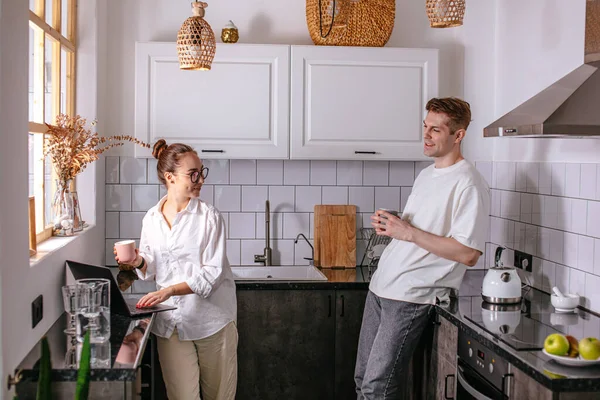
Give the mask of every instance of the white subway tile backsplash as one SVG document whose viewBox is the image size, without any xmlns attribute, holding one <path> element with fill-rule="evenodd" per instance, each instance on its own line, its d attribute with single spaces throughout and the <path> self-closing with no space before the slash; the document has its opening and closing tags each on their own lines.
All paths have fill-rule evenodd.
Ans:
<svg viewBox="0 0 600 400">
<path fill-rule="evenodd" d="M 569 278 L 569 271 L 570 269 L 560 264 L 555 264 L 555 284 L 559 289 L 563 293 L 568 293 L 570 289 Z"/>
<path fill-rule="evenodd" d="M 570 197 L 580 197 L 581 170 L 581 164 L 566 164 L 565 181 L 565 196 Z"/>
<path fill-rule="evenodd" d="M 322 204 L 339 205 L 344 205 L 348 204 L 348 187 L 338 186 L 322 186 Z"/>
<path fill-rule="evenodd" d="M 159 199 L 159 191 L 157 185 L 132 185 L 132 211 L 147 211 L 151 208 L 156 205 Z"/>
<path fill-rule="evenodd" d="M 295 208 L 295 192 L 296 188 L 293 186 L 269 186 L 269 198 L 271 210 L 273 212 L 293 212 Z"/>
<path fill-rule="evenodd" d="M 552 187 L 551 194 L 558 196 L 565 196 L 566 188 L 566 183 L 565 179 L 566 175 L 566 163 L 553 163 L 551 169 L 551 173 Z"/>
<path fill-rule="evenodd" d="M 585 287 L 585 273 L 579 270 L 571 268 L 569 271 L 569 294 L 577 294 L 580 296 L 586 296 Z"/>
<path fill-rule="evenodd" d="M 585 280 L 586 306 L 593 310 L 600 310 L 600 277 L 590 274 L 586 274 Z M 587 330 L 587 325 L 585 328 L 585 337 L 597 337 L 600 329 L 596 323 L 590 330 Z M 598 320 L 595 317 L 594 320 Z"/>
<path fill-rule="evenodd" d="M 536 255 L 541 258 L 550 259 L 550 254 L 551 230 L 543 227 L 538 227 L 538 237 L 536 245 L 537 250 Z"/>
<path fill-rule="evenodd" d="M 342 186 L 359 186 L 363 184 L 363 161 L 337 161 L 337 185 Z"/>
<path fill-rule="evenodd" d="M 594 274 L 600 276 L 600 239 L 594 239 Z"/>
<path fill-rule="evenodd" d="M 302 160 L 284 160 L 284 185 L 310 185 L 310 162 Z"/>
<path fill-rule="evenodd" d="M 597 164 L 581 164 L 581 172 L 580 193 L 580 197 L 584 199 L 593 200 L 596 198 L 597 182 Z"/>
<path fill-rule="evenodd" d="M 260 263 L 254 263 L 254 255 L 264 254 L 265 243 L 264 240 L 241 240 L 241 265 L 263 265 Z"/>
<path fill-rule="evenodd" d="M 556 227 L 561 230 L 568 231 L 572 231 L 573 223 L 572 213 L 573 211 L 573 202 L 578 199 L 564 198 L 557 198 L 557 222 Z"/>
<path fill-rule="evenodd" d="M 305 236 L 310 237 L 310 213 L 284 213 L 283 216 L 283 239 L 295 239 L 299 233 L 303 233 Z"/>
<path fill-rule="evenodd" d="M 496 188 L 506 190 L 515 190 L 516 184 L 516 164 L 513 162 L 499 162 L 494 164 L 494 171 L 496 186 Z"/>
<path fill-rule="evenodd" d="M 120 230 L 119 236 L 123 239 L 139 239 L 140 237 L 142 226 L 142 221 L 146 213 L 144 212 L 120 212 L 120 223 L 119 221 Z"/>
<path fill-rule="evenodd" d="M 295 203 L 295 212 L 314 212 L 314 206 L 322 203 L 321 193 L 322 189 L 320 186 L 296 186 Z"/>
<path fill-rule="evenodd" d="M 548 163 L 539 163 L 539 171 L 538 192 L 541 194 L 552 194 L 552 164 Z"/>
<path fill-rule="evenodd" d="M 255 227 L 255 213 L 229 213 L 229 238 L 234 239 L 254 239 L 256 230 Z"/>
<path fill-rule="evenodd" d="M 388 186 L 389 162 L 385 161 L 365 161 L 363 168 L 363 185 L 368 186 Z"/>
<path fill-rule="evenodd" d="M 217 185 L 214 189 L 214 205 L 219 211 L 224 212 L 241 212 L 241 186 L 225 186 Z"/>
<path fill-rule="evenodd" d="M 524 193 L 522 193 L 520 197 L 520 221 L 527 223 L 532 223 L 532 215 L 533 195 Z M 494 208 L 494 199 L 492 195 L 492 208 Z"/>
<path fill-rule="evenodd" d="M 117 263 L 115 259 L 114 250 L 114 244 L 120 240 L 121 239 L 105 239 L 105 265 L 108 266 L 117 266 Z"/>
<path fill-rule="evenodd" d="M 526 192 L 527 188 L 527 170 L 530 163 L 518 162 L 516 165 L 516 171 L 515 190 L 518 192 Z"/>
<path fill-rule="evenodd" d="M 213 185 L 228 185 L 230 182 L 230 160 L 207 159 L 203 161 L 203 165 L 209 168 L 209 174 L 205 182 Z"/>
<path fill-rule="evenodd" d="M 147 162 L 145 158 L 141 159 L 128 157 L 120 157 L 120 184 L 145 184 L 147 175 Z"/>
<path fill-rule="evenodd" d="M 389 186 L 412 186 L 414 182 L 415 172 L 415 162 L 399 161 L 391 161 L 389 168 Z"/>
<path fill-rule="evenodd" d="M 576 199 L 564 199 L 569 201 L 571 205 L 570 224 L 566 230 L 571 231 L 578 234 L 586 234 L 587 230 L 587 215 L 588 205 L 586 200 Z"/>
<path fill-rule="evenodd" d="M 283 160 L 257 160 L 257 185 L 283 185 Z"/>
<path fill-rule="evenodd" d="M 533 225 L 528 225 L 527 223 L 526 227 L 525 238 L 525 252 L 532 255 L 537 254 L 537 249 L 536 247 L 537 243 L 538 231 L 538 227 Z"/>
<path fill-rule="evenodd" d="M 107 156 L 105 163 L 105 183 L 119 183 L 119 157 Z"/>
<path fill-rule="evenodd" d="M 490 212 L 492 216 L 500 217 L 501 213 L 501 200 L 502 192 L 491 188 L 490 193 L 491 207 Z"/>
<path fill-rule="evenodd" d="M 270 213 L 270 235 L 272 239 L 283 239 L 283 219 L 286 214 L 280 213 Z M 266 229 L 265 215 L 264 213 L 256 213 L 256 239 L 265 239 L 265 227 Z"/>
<path fill-rule="evenodd" d="M 563 263 L 564 243 L 564 234 L 562 231 L 554 230 L 550 230 L 550 253 L 548 259 L 554 262 L 559 263 Z"/>
<path fill-rule="evenodd" d="M 400 201 L 401 187 L 375 187 L 375 209 L 383 208 L 390 209 L 398 211 L 400 210 Z"/>
<path fill-rule="evenodd" d="M 519 220 L 520 216 L 520 194 L 517 192 L 503 191 L 501 195 L 501 217 L 513 220 Z"/>
<path fill-rule="evenodd" d="M 588 201 L 587 220 L 587 235 L 592 236 L 596 238 L 600 238 L 600 201 Z"/>
<path fill-rule="evenodd" d="M 256 160 L 230 160 L 230 183 L 233 184 L 248 185 L 252 185 L 256 184 L 257 180 L 257 173 Z"/>
<path fill-rule="evenodd" d="M 147 183 L 149 184 L 153 184 L 157 185 L 161 184 L 161 183 L 158 177 L 157 166 L 158 159 L 152 158 L 147 160 Z"/>
<path fill-rule="evenodd" d="M 226 240 L 226 247 L 227 257 L 230 265 L 239 265 L 241 262 L 241 240 Z"/>
<path fill-rule="evenodd" d="M 542 260 L 542 275 L 543 273 L 542 282 L 542 289 L 548 292 L 552 290 L 550 289 L 556 285 L 555 264 L 546 260 Z"/>
<path fill-rule="evenodd" d="M 418 161 L 416 162 L 415 163 L 415 176 L 414 174 L 415 179 L 417 178 L 422 171 L 423 170 L 433 164 L 433 162 L 431 161 Z"/>
<path fill-rule="evenodd" d="M 310 184 L 324 186 L 324 185 L 331 186 L 335 186 L 337 179 L 337 167 L 336 161 L 310 161 Z"/>
<path fill-rule="evenodd" d="M 572 268 L 578 268 L 578 235 L 571 233 L 564 233 L 563 258 L 562 264 Z"/>
<path fill-rule="evenodd" d="M 131 185 L 105 185 L 105 205 L 106 211 L 131 211 L 131 200 L 132 198 Z"/>
<path fill-rule="evenodd" d="M 578 236 L 578 255 L 577 268 L 586 272 L 590 273 L 594 273 L 594 239 L 590 237 L 584 236 Z M 600 290 L 600 287 L 597 288 Z"/>
<path fill-rule="evenodd" d="M 313 258 L 313 252 L 309 244 L 305 240 L 301 239 L 294 245 L 294 265 L 308 265 L 310 261 L 304 258 Z M 310 243 L 314 246 L 314 241 L 310 241 Z"/>
<path fill-rule="evenodd" d="M 294 240 L 274 240 L 273 243 L 272 256 L 273 254 L 273 265 L 294 265 L 295 258 L 294 255 Z"/>
<path fill-rule="evenodd" d="M 539 180 L 540 168 L 539 163 L 527 163 L 526 174 L 526 187 L 528 193 L 539 193 Z"/>
<path fill-rule="evenodd" d="M 119 212 L 105 212 L 105 238 L 119 238 Z"/>
<path fill-rule="evenodd" d="M 268 186 L 242 186 L 242 212 L 259 212 L 265 210 L 265 204 L 268 199 Z"/>
<path fill-rule="evenodd" d="M 515 222 L 515 228 L 514 243 L 513 248 L 520 251 L 524 252 L 525 250 L 526 234 L 526 224 L 524 224 L 519 222 Z"/>
<path fill-rule="evenodd" d="M 374 187 L 349 187 L 349 204 L 357 206 L 357 212 L 366 213 L 370 212 L 374 212 Z"/>
<path fill-rule="evenodd" d="M 221 212 L 221 216 L 223 220 L 223 224 L 224 224 L 226 232 L 226 239 L 229 239 L 229 213 L 225 212 Z"/>
<path fill-rule="evenodd" d="M 212 185 L 205 185 L 207 184 L 203 185 L 202 186 L 200 194 L 200 199 L 205 202 L 209 204 L 214 205 L 214 186 Z"/>
</svg>

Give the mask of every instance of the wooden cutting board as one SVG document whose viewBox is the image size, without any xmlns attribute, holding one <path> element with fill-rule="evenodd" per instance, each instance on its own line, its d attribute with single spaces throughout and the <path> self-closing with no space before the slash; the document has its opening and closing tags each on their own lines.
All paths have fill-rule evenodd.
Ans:
<svg viewBox="0 0 600 400">
<path fill-rule="evenodd" d="M 352 205 L 316 205 L 314 208 L 314 228 L 315 266 L 319 266 L 325 268 L 356 268 L 356 206 Z"/>
</svg>

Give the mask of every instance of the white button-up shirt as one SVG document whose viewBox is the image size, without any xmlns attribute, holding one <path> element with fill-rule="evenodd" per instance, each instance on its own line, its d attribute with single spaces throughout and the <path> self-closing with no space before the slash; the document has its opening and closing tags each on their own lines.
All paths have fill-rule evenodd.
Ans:
<svg viewBox="0 0 600 400">
<path fill-rule="evenodd" d="M 153 333 L 161 337 L 170 338 L 176 326 L 180 340 L 196 340 L 211 336 L 237 317 L 236 289 L 226 252 L 226 236 L 224 220 L 218 211 L 211 205 L 194 198 L 190 200 L 186 208 L 177 214 L 170 229 L 161 211 L 163 205 L 166 200 L 166 195 L 152 208 L 148 211 L 143 220 L 139 251 L 147 265 L 146 273 L 136 270 L 140 280 L 155 280 L 159 290 L 185 281 L 195 294 L 171 297 L 164 304 L 178 306 L 176 310 L 157 313 L 152 329 Z"/>
</svg>

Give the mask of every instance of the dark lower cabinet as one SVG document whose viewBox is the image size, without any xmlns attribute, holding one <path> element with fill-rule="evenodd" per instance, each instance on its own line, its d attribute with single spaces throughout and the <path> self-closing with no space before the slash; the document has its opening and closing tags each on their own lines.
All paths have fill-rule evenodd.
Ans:
<svg viewBox="0 0 600 400">
<path fill-rule="evenodd" d="M 367 290 L 337 290 L 336 296 L 335 350 L 335 399 L 340 400 L 344 400 L 356 398 L 356 393 L 354 379 L 354 373 L 359 337 L 361 326 L 364 307 L 367 294 Z"/>
<path fill-rule="evenodd" d="M 254 399 L 266 400 L 321 399 L 332 399 L 334 395 L 335 341 L 335 290 L 242 290 L 237 292 L 238 306 L 238 330 L 239 334 L 238 357 L 238 386 L 236 400 Z"/>
</svg>

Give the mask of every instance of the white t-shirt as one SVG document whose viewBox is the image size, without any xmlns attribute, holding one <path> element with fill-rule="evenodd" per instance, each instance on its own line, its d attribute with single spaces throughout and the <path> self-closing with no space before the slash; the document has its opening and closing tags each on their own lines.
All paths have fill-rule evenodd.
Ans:
<svg viewBox="0 0 600 400">
<path fill-rule="evenodd" d="M 483 253 L 488 232 L 490 205 L 490 194 L 488 185 L 474 166 L 464 159 L 449 167 L 437 169 L 432 165 L 422 171 L 416 180 L 401 218 L 421 230 L 443 237 L 451 237 L 468 247 L 478 250 Z M 370 284 L 370 290 L 379 297 L 421 304 L 435 304 L 437 299 L 442 302 L 448 301 L 450 288 L 458 289 L 467 267 L 460 263 L 442 258 L 412 243 L 393 239 L 384 250 Z"/>
<path fill-rule="evenodd" d="M 158 290 L 185 281 L 195 294 L 170 297 L 164 304 L 178 306 L 176 310 L 157 313 L 152 329 L 152 333 L 169 339 L 176 326 L 180 340 L 195 340 L 205 338 L 219 331 L 231 321 L 236 321 L 237 313 L 236 291 L 233 277 L 226 254 L 226 236 L 224 220 L 218 210 L 211 205 L 194 198 L 191 199 L 185 209 L 176 214 L 170 230 L 160 210 L 166 200 L 166 196 L 144 216 L 139 249 L 147 264 L 146 274 L 136 269 L 139 278 L 143 280 L 155 280 Z"/>
</svg>

